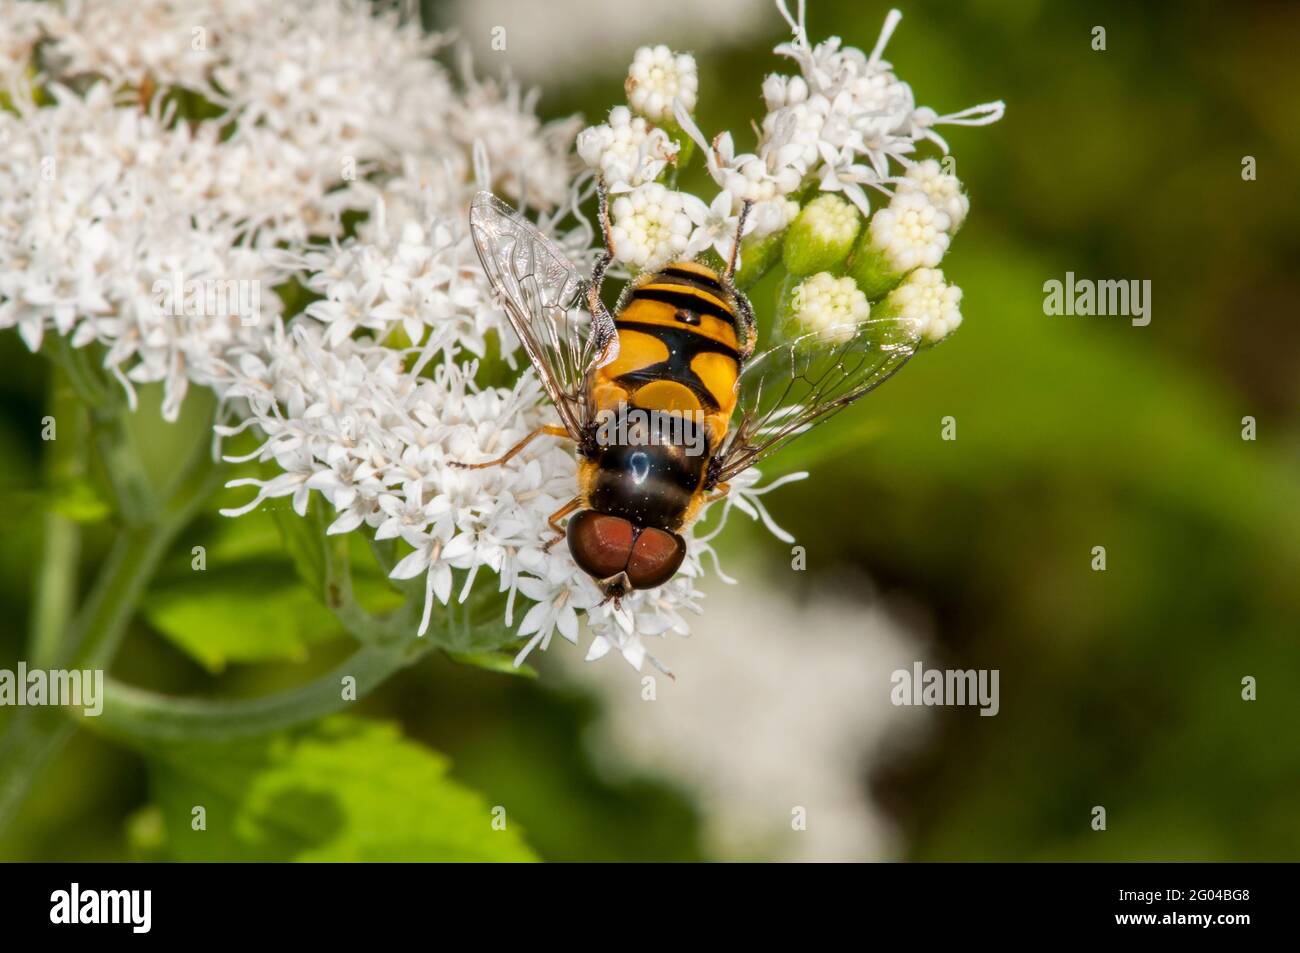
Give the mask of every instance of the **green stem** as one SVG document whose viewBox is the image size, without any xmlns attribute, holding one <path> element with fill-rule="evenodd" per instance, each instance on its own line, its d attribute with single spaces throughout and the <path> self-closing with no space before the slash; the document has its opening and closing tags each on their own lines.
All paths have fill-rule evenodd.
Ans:
<svg viewBox="0 0 1300 953">
<path fill-rule="evenodd" d="M 229 700 L 206 700 L 170 697 L 106 679 L 104 711 L 87 725 L 130 743 L 185 740 L 215 741 L 259 734 L 293 726 L 346 708 L 432 648 L 429 642 L 403 647 L 363 646 L 339 666 L 301 687 L 261 698 Z M 355 678 L 355 694 L 345 692 L 344 678 Z"/>
<path fill-rule="evenodd" d="M 148 522 L 155 517 L 152 504 L 155 496 L 129 431 L 129 409 L 120 388 L 93 359 L 98 350 L 94 346 L 73 348 L 66 337 L 56 335 L 47 350 L 56 367 L 60 369 L 75 394 L 90 411 L 92 439 L 106 480 L 113 491 L 119 517 L 128 524 L 136 525 Z"/>
<path fill-rule="evenodd" d="M 176 489 L 153 523 L 127 527 L 120 533 L 103 564 L 96 584 L 79 613 L 67 645 L 54 658 L 58 668 L 93 669 L 107 667 L 124 635 L 136 605 L 168 547 L 204 501 L 210 497 L 221 483 L 221 468 L 212 462 L 206 440 L 201 440 L 193 462 L 177 483 Z M 0 741 L 0 830 L 4 830 L 41 771 L 71 733 L 73 725 L 56 707 L 22 711 Z"/>
<path fill-rule="evenodd" d="M 28 656 L 32 665 L 43 668 L 56 656 L 67 634 L 71 610 L 75 604 L 80 548 L 80 530 L 77 522 L 54 507 L 46 509 L 42 520 L 41 551 L 34 592 Z M 50 376 L 49 412 L 56 424 L 55 439 L 49 443 L 44 463 L 44 478 L 47 486 L 72 489 L 85 476 L 87 460 L 85 449 L 87 423 L 86 414 L 65 374 L 53 365 Z"/>
<path fill-rule="evenodd" d="M 92 413 L 92 431 L 97 452 L 102 463 L 105 475 L 113 491 L 118 514 L 126 524 L 134 526 L 147 524 L 155 519 L 154 506 L 155 493 L 145 472 L 133 437 L 129 430 L 127 415 L 121 412 L 106 411 Z"/>
<path fill-rule="evenodd" d="M 254 699 L 213 700 L 171 697 L 106 679 L 104 712 L 86 725 L 129 743 L 186 739 L 222 740 L 284 729 L 338 711 L 359 700 L 394 674 L 437 647 L 434 640 L 414 637 L 424 598 L 422 585 L 408 586 L 406 603 L 388 616 L 376 617 L 353 600 L 345 540 L 323 537 L 325 600 L 347 631 L 360 643 L 360 648 L 343 663 L 305 685 Z M 392 546 L 374 542 L 374 554 L 386 571 L 391 570 Z M 344 694 L 344 678 L 352 677 L 355 693 Z"/>
</svg>

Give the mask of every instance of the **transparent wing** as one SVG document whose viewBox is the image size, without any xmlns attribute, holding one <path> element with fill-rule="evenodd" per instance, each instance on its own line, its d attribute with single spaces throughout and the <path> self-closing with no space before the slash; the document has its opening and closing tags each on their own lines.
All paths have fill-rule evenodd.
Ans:
<svg viewBox="0 0 1300 953">
<path fill-rule="evenodd" d="M 593 320 L 582 307 L 587 283 L 558 246 L 515 210 L 485 190 L 476 194 L 470 209 L 471 234 L 485 273 L 504 303 L 510 322 L 570 433 L 576 440 L 585 422 L 585 406 L 581 393 L 589 369 L 612 360 L 617 354 L 617 335 L 612 320 L 603 309 Z"/>
<path fill-rule="evenodd" d="M 747 361 L 738 382 L 741 419 L 720 454 L 718 482 L 725 482 L 763 459 L 793 439 L 826 420 L 889 378 L 916 352 L 920 337 L 912 326 L 892 319 L 869 319 L 845 329 L 809 334 L 778 344 Z"/>
</svg>

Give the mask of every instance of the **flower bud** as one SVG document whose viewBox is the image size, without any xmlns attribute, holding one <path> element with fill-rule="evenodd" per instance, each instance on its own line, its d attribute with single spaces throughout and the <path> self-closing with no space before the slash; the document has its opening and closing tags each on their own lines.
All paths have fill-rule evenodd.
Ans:
<svg viewBox="0 0 1300 953">
<path fill-rule="evenodd" d="M 663 123 L 672 120 L 675 100 L 679 101 L 687 113 L 694 112 L 698 91 L 698 69 L 694 59 L 689 53 L 675 53 L 664 45 L 640 47 L 636 52 L 625 82 L 625 89 L 629 104 L 633 111 L 654 123 Z"/>
<path fill-rule="evenodd" d="M 819 342 L 838 344 L 852 339 L 871 314 L 871 307 L 866 297 L 850 277 L 837 277 L 827 272 L 820 272 L 801 280 L 795 276 L 788 276 L 783 290 L 778 322 L 778 335 L 781 340 L 790 340 L 816 334 Z"/>
<path fill-rule="evenodd" d="M 961 182 L 953 175 L 944 171 L 936 159 L 927 159 L 912 166 L 898 184 L 898 192 L 903 193 L 916 191 L 924 193 L 934 207 L 945 213 L 949 219 L 948 234 L 955 234 L 964 221 L 969 209 L 969 199 L 962 188 Z"/>
<path fill-rule="evenodd" d="M 733 281 L 738 289 L 746 289 L 758 282 L 771 268 L 780 257 L 785 233 L 783 229 L 764 235 L 750 235 L 742 240 L 741 247 L 740 263 Z"/>
<path fill-rule="evenodd" d="M 898 285 L 905 274 L 918 267 L 935 268 L 949 245 L 948 229 L 951 222 L 947 214 L 935 207 L 924 192 L 917 190 L 897 193 L 888 207 L 874 212 L 854 251 L 849 271 L 869 298 L 876 300 Z"/>
<path fill-rule="evenodd" d="M 791 274 L 805 276 L 819 272 L 836 270 L 848 257 L 861 226 L 861 217 L 855 206 L 834 194 L 823 193 L 808 203 L 801 211 L 786 233 L 783 248 L 784 265 Z"/>
<path fill-rule="evenodd" d="M 961 324 L 962 316 L 959 309 L 962 293 L 960 287 L 946 283 L 942 271 L 930 268 L 918 268 L 910 273 L 903 282 L 878 304 L 875 313 L 877 318 L 892 318 L 906 324 L 919 335 L 922 346 L 930 346 L 945 338 Z"/>
</svg>

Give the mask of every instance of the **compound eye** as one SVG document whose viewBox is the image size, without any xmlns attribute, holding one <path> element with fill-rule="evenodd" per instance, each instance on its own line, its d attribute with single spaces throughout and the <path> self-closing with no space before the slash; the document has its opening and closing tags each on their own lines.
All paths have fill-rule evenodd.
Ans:
<svg viewBox="0 0 1300 953">
<path fill-rule="evenodd" d="M 566 536 L 570 551 L 579 567 L 597 580 L 608 579 L 624 571 L 632 551 L 635 534 L 632 524 L 624 519 L 585 509 L 571 517 L 566 528 Z"/>
<path fill-rule="evenodd" d="M 655 528 L 645 528 L 637 536 L 626 566 L 627 576 L 635 589 L 650 589 L 661 585 L 671 579 L 680 566 L 686 553 L 686 543 L 680 535 Z"/>
</svg>

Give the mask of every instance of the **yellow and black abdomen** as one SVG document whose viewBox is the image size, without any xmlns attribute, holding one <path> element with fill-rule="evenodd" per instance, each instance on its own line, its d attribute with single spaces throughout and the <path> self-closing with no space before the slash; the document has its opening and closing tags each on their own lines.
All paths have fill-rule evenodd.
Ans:
<svg viewBox="0 0 1300 953">
<path fill-rule="evenodd" d="M 587 503 L 594 509 L 623 516 L 637 524 L 676 530 L 697 511 L 706 468 L 726 434 L 735 403 L 740 361 L 735 307 L 714 271 L 695 262 L 680 262 L 636 281 L 614 320 L 620 341 L 617 358 L 595 372 L 587 390 L 595 412 L 617 421 L 626 417 L 629 410 L 668 412 L 656 418 L 674 417 L 672 433 L 667 423 L 656 423 L 653 443 L 605 444 L 594 463 Z"/>
<path fill-rule="evenodd" d="M 620 400 L 646 410 L 693 412 L 703 416 L 715 449 L 725 435 L 736 402 L 735 386 L 740 366 L 735 309 L 713 270 L 693 262 L 676 263 L 639 280 L 633 287 L 624 306 L 614 318 L 619 337 L 619 357 L 598 371 L 592 392 L 598 409 L 610 408 Z"/>
</svg>

